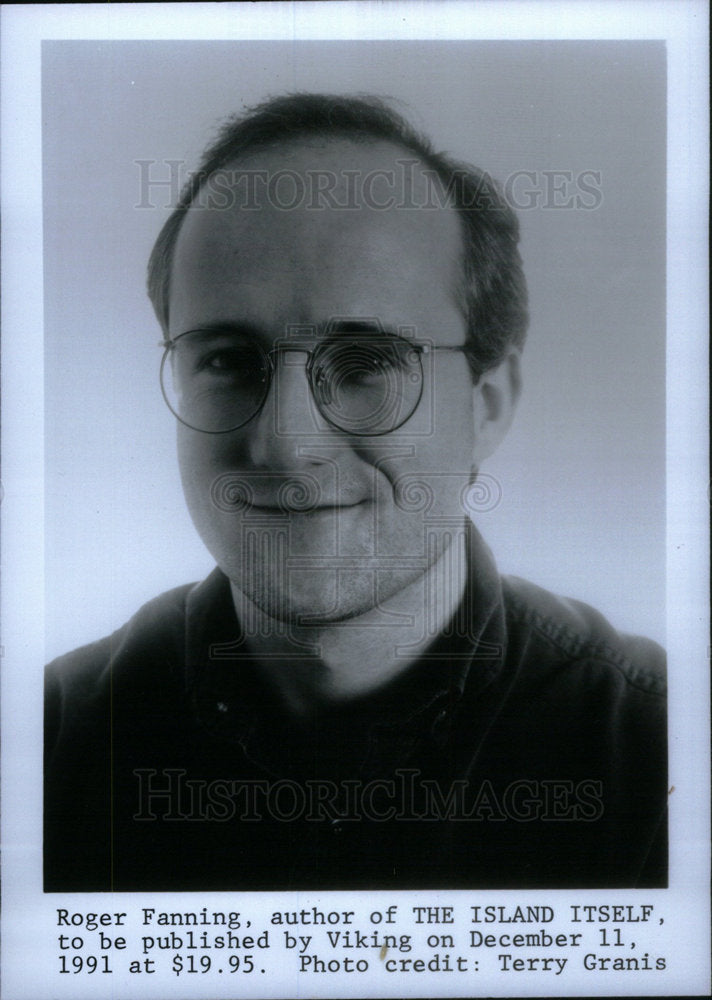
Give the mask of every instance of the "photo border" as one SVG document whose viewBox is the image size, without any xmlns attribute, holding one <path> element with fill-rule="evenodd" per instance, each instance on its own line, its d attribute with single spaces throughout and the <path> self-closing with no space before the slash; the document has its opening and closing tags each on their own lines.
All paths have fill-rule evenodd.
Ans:
<svg viewBox="0 0 712 1000">
<path fill-rule="evenodd" d="M 3 230 L 3 585 L 4 662 L 2 695 L 3 995 L 14 1000 L 39 1000 L 43 996 L 100 996 L 90 980 L 84 992 L 61 993 L 43 965 L 55 935 L 51 919 L 56 900 L 42 898 L 36 861 L 41 851 L 36 775 L 32 773 L 42 726 L 42 687 L 28 700 L 19 680 L 27 666 L 43 662 L 43 427 L 42 196 L 41 178 L 40 45 L 42 38 L 348 38 L 665 38 L 669 57 L 668 158 L 668 484 L 668 643 L 670 654 L 671 889 L 577 892 L 579 900 L 654 900 L 668 915 L 668 953 L 675 956 L 676 978 L 669 970 L 655 980 L 598 980 L 599 995 L 648 995 L 705 993 L 709 988 L 709 744 L 708 533 L 709 474 L 707 454 L 707 249 L 704 207 L 708 197 L 706 94 L 706 5 L 700 2 L 623 2 L 614 3 L 382 4 L 378 3 L 214 5 L 66 5 L 2 8 Z M 359 983 L 308 984 L 314 996 L 358 995 Z M 458 995 L 437 991 L 424 979 L 404 986 L 399 982 L 388 995 Z M 131 997 L 161 997 L 168 984 L 132 985 Z M 77 909 L 120 907 L 119 895 L 105 906 L 91 895 L 75 899 Z M 511 981 L 487 981 L 489 995 L 509 995 Z M 393 893 L 367 893 L 371 907 L 386 906 Z M 549 983 L 535 983 L 521 995 L 548 995 Z M 175 996 L 201 996 L 171 981 Z M 433 893 L 412 893 L 413 905 Z M 458 891 L 451 896 L 469 900 L 474 893 Z M 477 893 L 477 897 L 500 898 L 501 893 Z M 516 892 L 518 900 L 526 902 L 532 893 Z M 590 995 L 590 982 L 574 995 Z M 290 996 L 291 984 L 275 995 Z M 177 893 L 170 906 L 182 909 Z"/>
</svg>

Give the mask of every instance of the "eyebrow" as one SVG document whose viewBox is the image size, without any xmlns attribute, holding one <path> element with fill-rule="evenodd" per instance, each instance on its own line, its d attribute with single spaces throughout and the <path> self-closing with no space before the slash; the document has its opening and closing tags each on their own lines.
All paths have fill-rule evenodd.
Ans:
<svg viewBox="0 0 712 1000">
<path fill-rule="evenodd" d="M 239 335 L 247 337 L 256 338 L 260 337 L 261 332 L 257 326 L 244 322 L 225 321 L 227 322 L 215 321 L 190 327 L 177 336 L 179 336 L 185 333 L 202 333 L 215 336 L 226 335 L 230 336 Z"/>
<path fill-rule="evenodd" d="M 299 323 L 289 324 L 286 333 L 291 328 L 304 334 L 312 333 L 318 339 L 336 335 L 357 334 L 395 336 L 399 333 L 397 329 L 372 317 L 339 317 L 329 319 L 321 323 Z M 217 320 L 181 332 L 198 332 L 216 336 L 224 335 L 233 336 L 240 336 L 257 340 L 264 339 L 266 335 L 264 329 L 252 323 L 241 321 L 221 321 Z"/>
<path fill-rule="evenodd" d="M 377 319 L 373 318 L 350 318 L 346 317 L 331 321 L 327 325 L 327 332 L 331 334 L 354 333 L 378 334 L 382 333 L 387 335 L 396 333 L 396 330 L 388 326 Z"/>
</svg>

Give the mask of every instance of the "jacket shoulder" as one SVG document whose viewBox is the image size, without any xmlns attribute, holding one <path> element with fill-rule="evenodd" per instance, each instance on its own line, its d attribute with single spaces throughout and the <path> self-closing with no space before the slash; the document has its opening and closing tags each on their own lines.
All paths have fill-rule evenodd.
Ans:
<svg viewBox="0 0 712 1000">
<path fill-rule="evenodd" d="M 152 638 L 159 638 L 161 633 L 177 623 L 184 615 L 186 597 L 195 584 L 189 584 L 174 588 L 148 601 L 122 626 L 113 633 L 98 640 L 87 644 L 56 658 L 46 666 L 46 675 L 80 681 L 84 675 L 93 676 L 112 659 L 130 641 L 140 641 L 144 634 Z"/>
<path fill-rule="evenodd" d="M 125 624 L 110 635 L 65 654 L 50 662 L 45 669 L 45 719 L 47 736 L 68 724 L 72 717 L 81 718 L 85 713 L 86 707 L 106 697 L 115 678 L 113 668 L 118 661 L 140 663 L 148 675 L 149 664 L 161 658 L 170 658 L 170 651 L 184 631 L 186 597 L 194 585 L 188 584 L 167 591 L 144 604 Z"/>
<path fill-rule="evenodd" d="M 652 695 L 666 696 L 666 658 L 664 650 L 654 640 L 616 630 L 600 612 L 583 602 L 558 596 L 536 585 L 517 577 L 503 577 L 503 596 L 511 629 L 524 628 L 533 632 L 569 662 L 588 662 L 595 661 L 616 671 L 626 685 Z"/>
</svg>

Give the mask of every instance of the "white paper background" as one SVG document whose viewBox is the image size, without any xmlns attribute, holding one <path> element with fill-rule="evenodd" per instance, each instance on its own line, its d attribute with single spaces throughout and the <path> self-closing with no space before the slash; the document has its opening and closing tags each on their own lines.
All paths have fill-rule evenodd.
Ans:
<svg viewBox="0 0 712 1000">
<path fill-rule="evenodd" d="M 79 980 L 55 983 L 54 908 L 60 900 L 40 895 L 41 667 L 47 657 L 104 634 L 160 589 L 200 576 L 211 567 L 184 512 L 172 456 L 172 426 L 157 391 L 158 333 L 142 291 L 145 259 L 165 213 L 137 210 L 138 159 L 186 159 L 193 166 L 218 116 L 284 89 L 368 90 L 398 96 L 437 144 L 505 178 L 517 170 L 602 170 L 603 203 L 596 212 L 522 211 L 523 251 L 532 294 L 532 326 L 527 354 L 528 391 L 511 437 L 487 470 L 503 484 L 503 503 L 480 524 L 503 568 L 598 605 L 620 627 L 664 638 L 663 566 L 668 562 L 667 619 L 671 666 L 671 891 L 651 893 L 679 934 L 668 938 L 669 971 L 652 982 L 597 976 L 594 992 L 704 992 L 708 934 L 706 920 L 707 785 L 705 505 L 706 495 L 703 205 L 706 197 L 704 110 L 704 4 L 581 4 L 455 5 L 181 5 L 13 9 L 3 11 L 3 346 L 4 616 L 3 729 L 4 804 L 3 996 L 81 996 Z M 663 547 L 664 279 L 658 130 L 664 127 L 655 70 L 630 47 L 569 47 L 467 47 L 467 39 L 668 38 L 671 104 L 669 118 L 667 427 L 668 537 Z M 46 326 L 43 332 L 40 43 L 42 39 L 91 38 L 53 78 L 62 91 L 47 98 L 55 119 L 45 125 L 47 183 L 45 283 Z M 207 62 L 204 47 L 166 43 L 140 46 L 126 38 L 219 40 Z M 265 993 L 334 992 L 334 983 L 294 985 L 288 978 Z M 165 996 L 165 984 L 131 982 L 131 995 Z M 502 976 L 485 984 L 494 996 L 521 989 Z M 382 988 L 417 996 L 425 983 L 401 981 Z M 84 909 L 112 909 L 117 904 L 75 897 Z M 454 991 L 452 982 L 427 982 L 431 996 Z M 577 893 L 575 902 L 610 901 L 611 894 Z M 226 40 L 263 39 L 248 51 L 238 42 L 232 58 Z M 565 989 L 591 995 L 590 975 Z M 526 993 L 545 995 L 550 986 L 527 980 Z M 197 907 L 189 896 L 165 909 Z M 313 45 L 317 37 L 351 40 Z M 340 995 L 360 986 L 338 982 Z M 89 979 L 86 995 L 102 995 Z M 192 987 L 172 981 L 171 993 Z M 615 893 L 617 902 L 640 894 Z"/>
</svg>

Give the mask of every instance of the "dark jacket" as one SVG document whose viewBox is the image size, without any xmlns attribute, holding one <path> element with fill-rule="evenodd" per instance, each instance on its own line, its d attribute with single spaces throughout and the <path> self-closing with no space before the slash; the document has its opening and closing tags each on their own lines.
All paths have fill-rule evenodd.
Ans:
<svg viewBox="0 0 712 1000">
<path fill-rule="evenodd" d="M 647 640 L 620 635 L 591 607 L 559 598 L 521 580 L 499 577 L 486 547 L 473 532 L 469 582 L 464 600 L 453 620 L 416 664 L 377 695 L 297 724 L 285 716 L 255 670 L 234 613 L 228 581 L 218 569 L 200 585 L 180 587 L 149 602 L 117 633 L 54 661 L 46 672 L 45 891 L 360 888 L 602 888 L 667 885 L 666 714 L 662 650 Z"/>
</svg>

